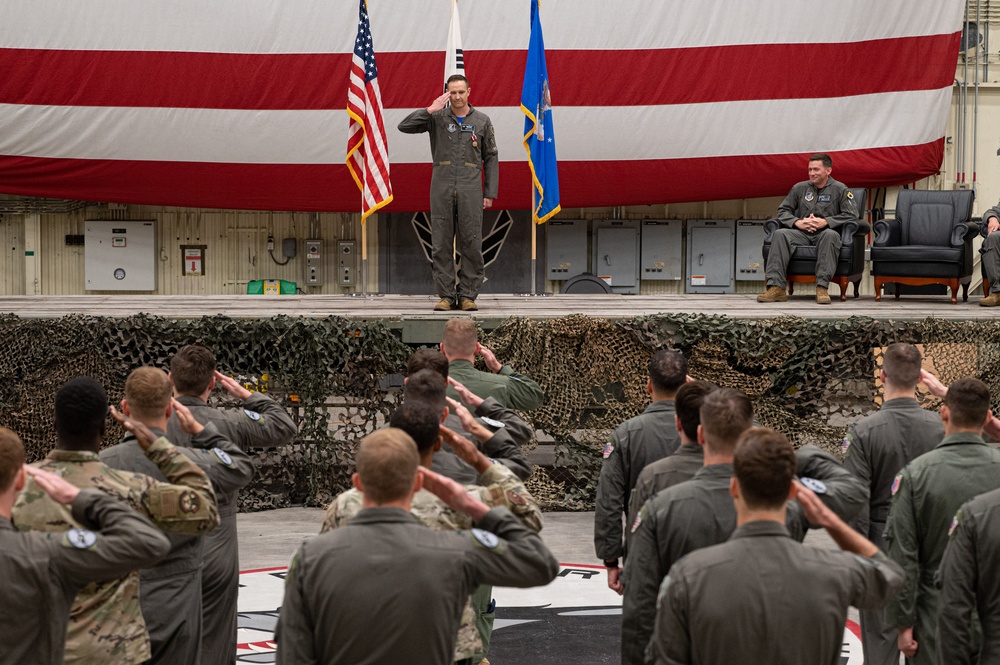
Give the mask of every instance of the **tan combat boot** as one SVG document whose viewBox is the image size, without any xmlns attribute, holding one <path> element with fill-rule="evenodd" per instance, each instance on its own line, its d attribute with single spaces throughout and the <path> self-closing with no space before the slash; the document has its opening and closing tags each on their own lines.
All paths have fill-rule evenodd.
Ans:
<svg viewBox="0 0 1000 665">
<path fill-rule="evenodd" d="M 985 307 L 994 307 L 1000 305 L 1000 293 L 991 293 L 980 301 L 978 305 Z"/>
<path fill-rule="evenodd" d="M 787 301 L 787 294 L 783 288 L 775 286 L 770 286 L 765 292 L 757 296 L 757 301 L 762 303 L 783 302 Z"/>
<path fill-rule="evenodd" d="M 449 311 L 453 309 L 453 305 L 451 301 L 447 298 L 443 298 L 438 301 L 434 307 L 434 311 Z"/>
<path fill-rule="evenodd" d="M 460 300 L 460 309 L 463 311 L 478 311 L 478 308 L 474 300 L 464 298 Z"/>
<path fill-rule="evenodd" d="M 816 304 L 831 304 L 831 299 L 829 295 L 827 287 L 817 286 L 816 289 Z"/>
</svg>

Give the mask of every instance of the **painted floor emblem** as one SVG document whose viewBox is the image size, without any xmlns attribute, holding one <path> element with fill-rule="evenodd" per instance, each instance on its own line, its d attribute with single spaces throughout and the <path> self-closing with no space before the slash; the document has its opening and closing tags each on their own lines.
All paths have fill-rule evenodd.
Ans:
<svg viewBox="0 0 1000 665">
<path fill-rule="evenodd" d="M 605 568 L 588 565 L 561 564 L 560 573 L 550 585 L 531 589 L 494 588 L 494 597 L 498 603 L 489 660 L 496 665 L 531 663 L 535 665 L 559 665 L 584 662 L 594 665 L 620 663 L 620 633 L 621 599 L 607 588 Z M 274 632 L 282 599 L 286 567 L 242 571 L 240 579 L 237 664 L 275 664 Z M 839 665 L 863 665 L 859 626 L 854 621 L 847 621 Z"/>
</svg>

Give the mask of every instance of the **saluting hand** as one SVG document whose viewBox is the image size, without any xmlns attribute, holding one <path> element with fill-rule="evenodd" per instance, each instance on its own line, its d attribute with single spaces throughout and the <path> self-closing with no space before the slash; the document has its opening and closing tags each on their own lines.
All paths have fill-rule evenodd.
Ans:
<svg viewBox="0 0 1000 665">
<path fill-rule="evenodd" d="M 423 467 L 418 467 L 418 473 L 422 476 L 423 487 L 432 493 L 454 510 L 468 515 L 475 520 L 479 520 L 489 511 L 489 507 L 477 499 L 470 496 L 463 486 L 457 482 Z"/>
<path fill-rule="evenodd" d="M 448 379 L 448 384 L 452 386 L 458 394 L 464 404 L 468 405 L 474 409 L 479 407 L 483 403 L 484 399 L 474 394 L 460 382 L 450 377 Z"/>
<path fill-rule="evenodd" d="M 445 108 L 450 98 L 450 93 L 446 91 L 432 102 L 426 109 L 428 113 L 434 113 Z"/>
<path fill-rule="evenodd" d="M 947 392 L 947 388 L 937 377 L 926 370 L 921 369 L 918 380 L 926 385 L 931 395 L 941 398 L 944 398 Z"/>
<path fill-rule="evenodd" d="M 477 343 L 476 349 L 476 353 L 482 357 L 487 367 L 491 372 L 496 373 L 500 371 L 503 365 L 498 360 L 493 352 L 488 348 Z"/>
<path fill-rule="evenodd" d="M 37 484 L 56 502 L 63 505 L 69 505 L 75 500 L 81 490 L 56 474 L 34 467 L 25 465 L 24 468 L 27 474 L 32 477 Z"/>
<path fill-rule="evenodd" d="M 236 398 L 244 401 L 253 394 L 231 377 L 226 376 L 216 370 L 214 373 L 216 381 L 227 393 Z"/>
<path fill-rule="evenodd" d="M 109 409 L 110 415 L 128 431 L 134 435 L 140 447 L 145 451 L 156 441 L 157 437 L 146 425 L 138 421 L 126 417 L 114 407 L 110 405 Z"/>
<path fill-rule="evenodd" d="M 204 425 L 197 421 L 186 406 L 175 399 L 172 399 L 172 406 L 182 430 L 192 436 L 201 433 L 204 429 Z"/>
</svg>

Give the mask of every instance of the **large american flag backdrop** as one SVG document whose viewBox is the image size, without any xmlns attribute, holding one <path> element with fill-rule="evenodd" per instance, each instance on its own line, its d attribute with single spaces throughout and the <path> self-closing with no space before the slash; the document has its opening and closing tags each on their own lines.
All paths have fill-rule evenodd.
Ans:
<svg viewBox="0 0 1000 665">
<path fill-rule="evenodd" d="M 805 178 L 805 157 L 818 150 L 833 154 L 835 176 L 855 187 L 900 184 L 937 172 L 942 160 L 964 5 L 960 0 L 848 0 L 822 5 L 794 0 L 630 0 L 544 0 L 542 10 L 553 104 L 559 118 L 559 164 L 563 208 L 726 199 L 784 194 L 792 183 Z M 360 194 L 344 163 L 347 136 L 346 99 L 359 0 L 153 0 L 4 0 L 0 5 L 0 193 L 100 201 L 246 209 L 361 211 Z M 426 210 L 429 206 L 430 154 L 426 135 L 402 135 L 394 127 L 407 112 L 428 105 L 441 90 L 451 0 L 369 0 L 371 27 L 376 48 L 395 198 L 387 210 Z M 529 0 L 464 0 L 459 2 L 471 103 L 493 117 L 501 156 L 499 207 L 529 209 L 531 188 L 522 138 L 523 116 L 518 108 L 529 34 Z"/>
</svg>

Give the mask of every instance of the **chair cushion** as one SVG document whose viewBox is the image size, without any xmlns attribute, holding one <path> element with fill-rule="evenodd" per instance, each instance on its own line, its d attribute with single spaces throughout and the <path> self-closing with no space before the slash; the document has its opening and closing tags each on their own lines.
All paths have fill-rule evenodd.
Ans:
<svg viewBox="0 0 1000 665">
<path fill-rule="evenodd" d="M 871 247 L 871 261 L 876 262 L 899 262 L 958 263 L 962 261 L 964 256 L 964 247 L 955 248 L 949 247 L 914 245 L 906 245 L 897 247 Z"/>
</svg>

